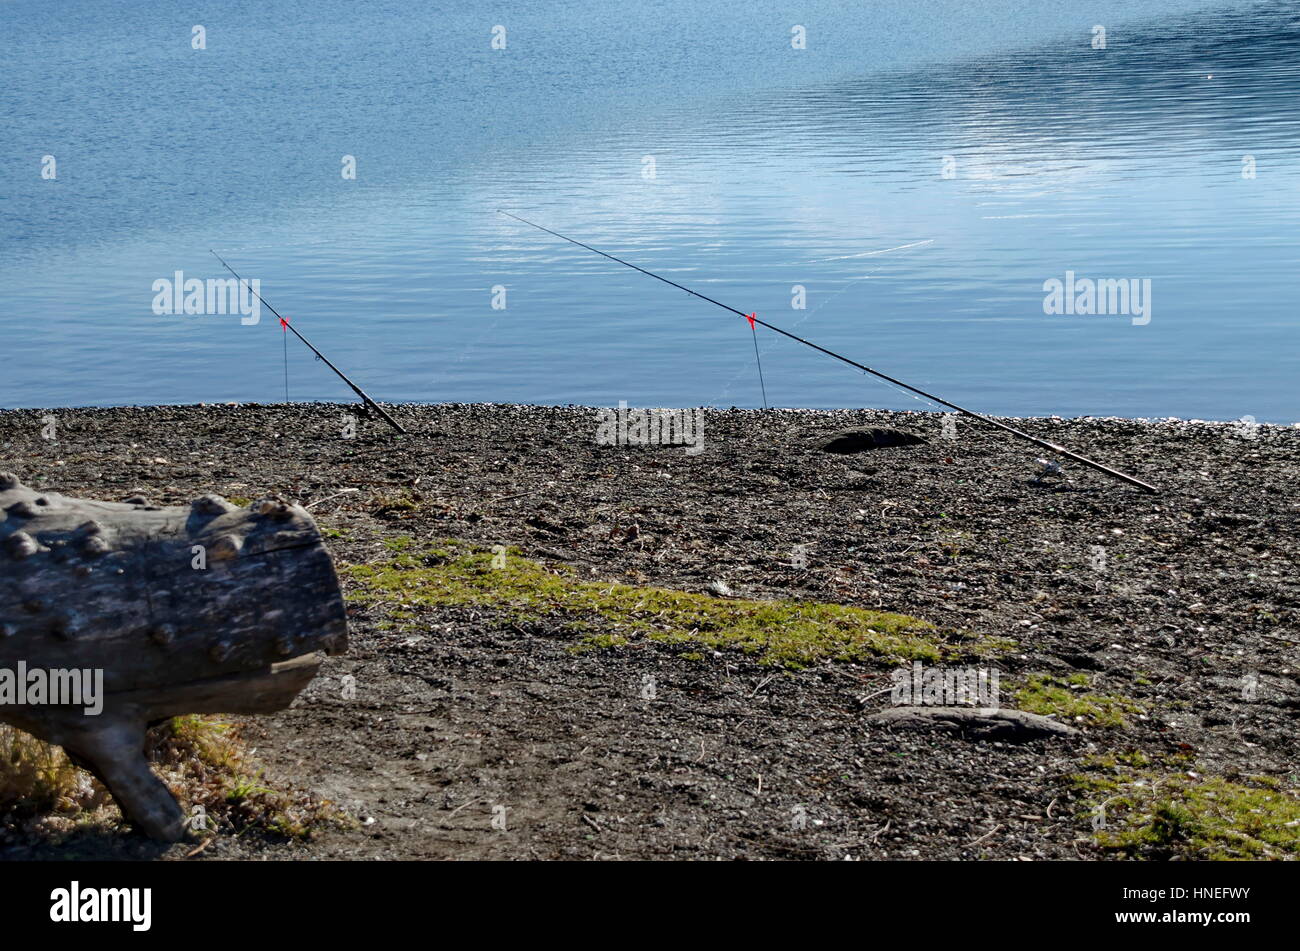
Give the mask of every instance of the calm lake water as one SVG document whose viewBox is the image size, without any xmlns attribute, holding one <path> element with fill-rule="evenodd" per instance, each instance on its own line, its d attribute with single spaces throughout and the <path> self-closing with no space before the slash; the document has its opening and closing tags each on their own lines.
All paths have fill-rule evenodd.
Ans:
<svg viewBox="0 0 1300 951">
<path fill-rule="evenodd" d="M 568 0 L 487 13 L 476 3 L 233 2 L 187 5 L 24 0 L 0 3 L 0 407 L 283 400 L 282 335 L 273 318 L 155 314 L 155 280 L 224 277 L 214 247 L 334 360 L 380 400 L 753 406 L 761 402 L 750 329 L 736 316 L 493 213 L 504 208 L 603 248 L 917 385 L 989 413 L 1300 419 L 1300 7 L 1282 2 L 802 3 L 683 1 L 629 4 Z M 771 333 L 759 338 L 768 395 L 775 406 L 933 408 Z M 1087 278 L 1150 281 L 1141 314 L 1045 314 L 1044 283 Z M 296 400 L 353 398 L 300 344 L 289 347 L 289 396 Z M 806 28 L 806 49 L 792 48 L 793 26 Z M 206 49 L 193 49 L 194 25 L 204 26 Z M 505 26 L 505 49 L 491 48 L 496 25 Z"/>
</svg>

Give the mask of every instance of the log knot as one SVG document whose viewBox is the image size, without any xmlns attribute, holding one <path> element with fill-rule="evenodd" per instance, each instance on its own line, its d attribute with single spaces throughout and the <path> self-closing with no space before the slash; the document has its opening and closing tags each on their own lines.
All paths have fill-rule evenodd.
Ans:
<svg viewBox="0 0 1300 951">
<path fill-rule="evenodd" d="M 216 516 L 238 510 L 236 506 L 217 494 L 209 493 L 194 500 L 191 504 L 191 510 L 199 515 Z"/>
<path fill-rule="evenodd" d="M 32 503 L 26 500 L 22 500 L 9 505 L 6 510 L 8 514 L 16 518 L 29 519 L 35 518 L 38 513 Z"/>
<path fill-rule="evenodd" d="M 5 541 L 5 547 L 11 557 L 17 560 L 23 560 L 39 552 L 41 546 L 31 535 L 22 531 L 16 531 Z"/>
<path fill-rule="evenodd" d="M 272 497 L 255 501 L 251 507 L 252 511 L 259 516 L 272 518 L 278 520 L 285 520 L 291 517 L 293 513 L 291 507 L 283 500 L 277 497 Z"/>
<path fill-rule="evenodd" d="M 210 547 L 209 554 L 212 559 L 218 561 L 223 561 L 237 558 L 243 547 L 244 541 L 242 537 L 232 534 L 224 534 L 217 538 Z"/>
</svg>

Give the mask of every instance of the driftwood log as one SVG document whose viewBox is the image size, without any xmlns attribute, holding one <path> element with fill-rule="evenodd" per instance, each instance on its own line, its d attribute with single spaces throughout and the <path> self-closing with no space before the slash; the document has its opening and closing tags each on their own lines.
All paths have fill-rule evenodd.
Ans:
<svg viewBox="0 0 1300 951">
<path fill-rule="evenodd" d="M 161 508 L 136 497 L 122 504 L 90 501 L 30 490 L 12 474 L 0 473 L 0 670 L 102 670 L 103 712 L 91 716 L 82 705 L 0 704 L 0 719 L 60 747 L 104 782 L 130 820 L 154 838 L 176 842 L 185 836 L 185 815 L 164 784 L 154 775 L 143 755 L 145 729 L 171 716 L 196 713 L 262 714 L 285 708 L 316 674 L 324 653 L 342 653 L 347 647 L 346 614 L 333 565 L 310 513 L 274 498 L 241 508 L 215 495 L 205 495 L 184 508 Z"/>
</svg>

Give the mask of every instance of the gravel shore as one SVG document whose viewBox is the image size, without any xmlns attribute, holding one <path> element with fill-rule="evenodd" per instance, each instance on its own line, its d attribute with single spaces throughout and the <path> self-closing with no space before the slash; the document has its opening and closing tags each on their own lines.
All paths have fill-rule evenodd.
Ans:
<svg viewBox="0 0 1300 951">
<path fill-rule="evenodd" d="M 834 660 L 795 670 L 763 664 L 754 655 L 644 639 L 578 652 L 562 623 L 523 623 L 478 605 L 424 609 L 394 626 L 394 605 L 352 598 L 352 644 L 286 712 L 257 719 L 251 728 L 268 776 L 336 801 L 362 821 L 305 843 L 216 839 L 202 858 L 518 858 L 1095 859 L 1136 855 L 1098 840 L 1094 806 L 1077 779 L 1120 759 L 1164 776 L 1266 779 L 1294 791 L 1300 688 L 1297 540 L 1300 428 L 1167 420 L 1023 419 L 1014 424 L 1160 486 L 1147 495 L 1075 465 L 1036 481 L 1038 451 L 1006 435 L 931 413 L 777 410 L 705 411 L 699 453 L 680 446 L 598 445 L 598 409 L 504 405 L 392 406 L 411 434 L 399 437 L 354 406 L 310 404 L 0 411 L 0 468 L 49 491 L 111 501 L 142 493 L 156 504 L 184 504 L 207 491 L 242 500 L 275 495 L 312 507 L 351 597 L 359 584 L 347 568 L 392 558 L 395 539 L 502 545 L 586 579 L 750 599 L 798 599 L 897 612 L 928 620 L 953 643 L 1002 645 L 968 661 L 1000 671 L 1003 707 L 1052 703 L 1053 685 L 1080 702 L 1042 711 L 1077 732 L 1020 741 L 897 729 L 868 718 L 890 707 L 891 663 Z M 128 833 L 78 839 L 77 855 L 181 857 L 188 847 L 157 848 Z M 924 441 L 841 454 L 821 448 L 835 434 L 875 428 L 911 433 Z M 58 856 L 38 841 L 9 849 L 11 855 Z"/>
</svg>

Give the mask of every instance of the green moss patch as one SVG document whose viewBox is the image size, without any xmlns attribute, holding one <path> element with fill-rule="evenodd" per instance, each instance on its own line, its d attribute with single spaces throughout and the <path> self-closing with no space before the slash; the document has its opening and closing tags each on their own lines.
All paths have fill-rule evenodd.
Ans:
<svg viewBox="0 0 1300 951">
<path fill-rule="evenodd" d="M 516 550 L 487 551 L 452 539 L 431 547 L 413 547 L 406 538 L 385 543 L 395 557 L 381 563 L 350 566 L 349 573 L 360 587 L 350 595 L 358 603 L 397 602 L 396 610 L 388 612 L 401 625 L 412 620 L 411 607 L 477 606 L 500 610 L 511 623 L 558 621 L 579 638 L 578 648 L 619 647 L 642 639 L 740 650 L 757 656 L 761 663 L 796 668 L 827 660 L 941 660 L 956 653 L 929 623 L 909 616 L 828 603 L 731 599 L 665 589 L 579 579 L 567 570 L 550 568 L 520 556 Z"/>
<path fill-rule="evenodd" d="M 1136 858 L 1159 860 L 1275 860 L 1300 858 L 1300 791 L 1269 777 L 1249 777 L 1236 781 L 1220 777 L 1200 776 L 1190 771 L 1168 772 L 1130 767 L 1121 763 L 1096 763 L 1088 772 L 1074 777 L 1075 786 L 1087 796 L 1084 816 L 1092 825 L 1098 846 Z"/>
<path fill-rule="evenodd" d="M 1087 674 L 1078 673 L 1062 678 L 1049 675 L 1029 675 L 1025 683 L 1015 694 L 1015 706 L 1020 710 L 1045 715 L 1051 715 L 1092 726 L 1124 729 L 1128 724 L 1127 717 L 1143 712 L 1143 708 L 1133 700 L 1124 697 L 1090 691 L 1091 679 Z"/>
</svg>

